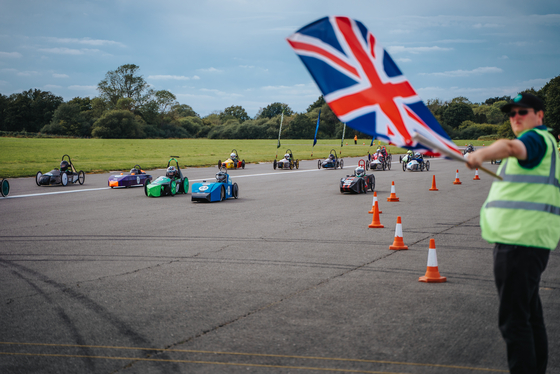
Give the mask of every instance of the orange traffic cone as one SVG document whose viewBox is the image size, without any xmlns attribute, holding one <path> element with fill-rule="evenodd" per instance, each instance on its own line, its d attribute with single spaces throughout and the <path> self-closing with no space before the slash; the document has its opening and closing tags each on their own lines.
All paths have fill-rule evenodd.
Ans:
<svg viewBox="0 0 560 374">
<path fill-rule="evenodd" d="M 427 270 L 424 276 L 418 278 L 420 282 L 435 283 L 439 283 L 446 282 L 446 277 L 442 277 L 439 272 L 438 267 L 436 250 L 435 243 L 435 239 L 430 239 L 429 250 L 427 265 Z"/>
<path fill-rule="evenodd" d="M 369 214 L 373 214 L 374 212 L 374 207 L 377 202 L 378 202 L 377 195 L 376 191 L 375 190 L 373 198 L 372 207 L 370 211 L 368 211 Z M 383 213 L 381 212 L 383 211 L 379 210 L 379 214 Z"/>
<path fill-rule="evenodd" d="M 462 184 L 462 183 L 459 179 L 459 173 L 457 169 L 456 173 L 456 177 L 454 182 L 452 183 L 455 184 Z"/>
<path fill-rule="evenodd" d="M 475 175 L 476 176 L 472 179 L 475 180 L 481 180 L 478 173 L 478 168 L 476 168 Z"/>
<path fill-rule="evenodd" d="M 378 203 L 376 200 L 374 203 L 374 208 L 373 206 L 374 211 L 372 221 L 372 223 L 367 226 L 370 228 L 382 228 L 385 226 L 381 224 L 379 217 L 379 212 Z"/>
<path fill-rule="evenodd" d="M 388 202 L 399 202 L 399 198 L 396 196 L 395 189 L 394 181 L 392 181 L 391 191 L 390 195 L 387 199 Z"/>
<path fill-rule="evenodd" d="M 393 243 L 389 248 L 389 249 L 394 250 L 407 250 L 408 246 L 405 245 L 403 241 L 402 227 L 401 218 L 402 217 L 398 216 L 396 225 L 394 242 Z"/>
<path fill-rule="evenodd" d="M 435 175 L 433 175 L 432 181 L 432 185 L 430 189 L 428 190 L 431 191 L 438 191 L 437 187 L 436 186 L 436 182 Z"/>
</svg>

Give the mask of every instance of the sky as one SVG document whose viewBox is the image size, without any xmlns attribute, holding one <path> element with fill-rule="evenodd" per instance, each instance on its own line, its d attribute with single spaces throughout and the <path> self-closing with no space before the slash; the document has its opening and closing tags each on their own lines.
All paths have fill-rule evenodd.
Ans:
<svg viewBox="0 0 560 374">
<path fill-rule="evenodd" d="M 474 103 L 498 96 L 513 95 L 527 88 L 539 89 L 551 79 L 560 75 L 560 0 L 479 0 L 459 1 L 437 0 L 260 0 L 73 0 L 0 0 L 0 94 L 9 95 L 34 88 L 51 92 L 68 100 L 78 97 L 98 97 L 97 85 L 107 73 L 125 64 L 135 64 L 152 89 L 172 91 L 179 103 L 189 105 L 202 116 L 240 104 L 252 118 L 259 110 L 275 102 L 287 103 L 295 112 L 304 112 L 321 94 L 308 72 L 286 41 L 287 37 L 309 23 L 326 16 L 347 16 L 362 22 L 390 54 L 422 99 L 450 100 L 462 95 Z"/>
</svg>

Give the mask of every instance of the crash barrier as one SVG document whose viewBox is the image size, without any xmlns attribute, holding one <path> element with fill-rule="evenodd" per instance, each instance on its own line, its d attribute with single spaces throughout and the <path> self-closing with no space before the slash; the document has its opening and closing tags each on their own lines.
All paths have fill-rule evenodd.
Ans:
<svg viewBox="0 0 560 374">
<path fill-rule="evenodd" d="M 433 175 L 431 189 L 430 187 L 429 191 L 438 191 L 437 187 L 436 186 L 436 182 L 435 175 Z"/>
<path fill-rule="evenodd" d="M 373 210 L 374 210 L 372 219 L 372 223 L 367 227 L 371 228 L 382 228 L 385 226 L 381 224 L 379 216 L 379 212 L 378 201 L 374 201 L 374 205 Z"/>
<path fill-rule="evenodd" d="M 390 196 L 387 199 L 388 202 L 399 202 L 399 198 L 396 196 L 395 189 L 395 185 L 393 180 L 392 183 Z"/>
<path fill-rule="evenodd" d="M 8 180 L 4 179 L 2 179 L 0 183 L 0 195 L 3 197 L 9 196 L 8 195 L 10 191 L 10 186 Z"/>
<path fill-rule="evenodd" d="M 474 180 L 481 180 L 479 176 L 478 169 L 479 168 L 476 168 L 475 175 L 473 179 Z"/>
<path fill-rule="evenodd" d="M 459 173 L 457 169 L 456 173 L 456 177 L 454 182 L 452 183 L 455 184 L 462 184 L 462 183 L 459 178 Z"/>
<path fill-rule="evenodd" d="M 374 192 L 372 206 L 371 210 L 367 212 L 370 214 L 373 214 L 374 212 L 374 207 L 376 203 L 377 202 L 378 202 L 377 196 L 377 192 L 375 190 Z M 383 213 L 381 212 L 383 211 L 379 210 L 379 214 Z"/>
<path fill-rule="evenodd" d="M 402 225 L 401 216 L 398 216 L 395 231 L 395 236 L 393 244 L 389 247 L 389 249 L 394 250 L 406 250 L 409 248 L 404 243 L 402 229 Z"/>
<path fill-rule="evenodd" d="M 441 283 L 446 282 L 447 278 L 440 275 L 438 267 L 437 256 L 436 252 L 435 239 L 430 239 L 428 258 L 427 265 L 427 269 L 425 275 L 419 278 L 419 282 L 434 283 Z"/>
</svg>

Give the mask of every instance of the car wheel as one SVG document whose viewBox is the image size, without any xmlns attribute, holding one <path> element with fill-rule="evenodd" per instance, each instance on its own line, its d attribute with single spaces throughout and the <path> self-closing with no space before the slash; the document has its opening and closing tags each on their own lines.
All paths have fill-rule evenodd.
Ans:
<svg viewBox="0 0 560 374">
<path fill-rule="evenodd" d="M 322 161 L 318 160 L 318 169 L 321 169 L 321 162 Z"/>
<path fill-rule="evenodd" d="M 223 201 L 225 198 L 225 190 L 224 186 L 221 187 L 220 196 L 220 201 Z"/>
<path fill-rule="evenodd" d="M 4 197 L 8 196 L 10 190 L 10 186 L 8 180 L 4 179 L 3 178 L 0 184 L 0 193 L 2 197 Z"/>
<path fill-rule="evenodd" d="M 244 169 L 245 167 L 245 163 L 244 159 L 241 163 L 241 168 Z"/>
<path fill-rule="evenodd" d="M 184 176 L 182 185 L 183 193 L 186 194 L 188 193 L 189 185 L 189 181 L 187 177 L 185 177 Z"/>
<path fill-rule="evenodd" d="M 430 167 L 430 162 L 428 161 L 426 161 L 426 171 L 429 171 Z"/>
<path fill-rule="evenodd" d="M 342 170 L 344 166 L 344 162 L 342 158 L 340 161 L 340 167 Z"/>
<path fill-rule="evenodd" d="M 388 170 L 392 169 L 391 168 L 391 159 L 389 159 L 387 165 Z"/>
<path fill-rule="evenodd" d="M 373 192 L 375 188 L 375 177 L 372 173 L 370 180 L 370 190 Z"/>
<path fill-rule="evenodd" d="M 234 183 L 232 187 L 232 196 L 236 199 L 238 199 L 238 187 L 237 183 Z"/>
<path fill-rule="evenodd" d="M 67 186 L 68 182 L 68 177 L 67 173 L 63 172 L 65 173 L 61 173 L 61 183 L 63 186 Z"/>
<path fill-rule="evenodd" d="M 36 178 L 36 182 L 37 186 L 40 186 L 40 180 L 43 174 L 39 171 L 38 173 L 37 171 Z"/>
<path fill-rule="evenodd" d="M 384 171 L 386 169 L 386 165 L 384 161 L 382 164 L 382 170 Z"/>
<path fill-rule="evenodd" d="M 365 194 L 367 194 L 367 190 L 368 186 L 366 185 L 366 181 L 364 180 L 362 180 L 362 192 Z"/>
<path fill-rule="evenodd" d="M 274 159 L 273 165 L 273 169 L 276 170 L 278 164 L 276 159 L 275 161 Z"/>
<path fill-rule="evenodd" d="M 406 170 L 406 162 L 403 162 L 402 165 L 402 169 L 404 173 Z"/>
<path fill-rule="evenodd" d="M 299 160 L 296 160 L 295 165 L 296 165 L 296 169 L 299 169 Z"/>
<path fill-rule="evenodd" d="M 146 196 L 148 196 L 148 188 L 147 188 L 150 183 L 151 183 L 149 179 L 146 179 L 143 186 L 144 190 Z"/>
<path fill-rule="evenodd" d="M 80 185 L 83 185 L 85 181 L 85 174 L 84 172 L 80 170 L 78 173 L 78 181 Z"/>
</svg>

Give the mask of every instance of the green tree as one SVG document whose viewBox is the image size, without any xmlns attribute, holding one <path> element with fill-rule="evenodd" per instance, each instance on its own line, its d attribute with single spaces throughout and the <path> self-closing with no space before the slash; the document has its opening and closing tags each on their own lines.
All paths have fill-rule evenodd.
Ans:
<svg viewBox="0 0 560 374">
<path fill-rule="evenodd" d="M 76 97 L 67 102 L 70 104 L 76 104 L 80 109 L 80 111 L 85 112 L 91 110 L 92 110 L 92 100 L 88 97 L 80 98 L 82 97 Z"/>
<path fill-rule="evenodd" d="M 104 113 L 92 126 L 92 136 L 102 138 L 143 138 L 145 135 L 142 129 L 143 125 L 141 118 L 136 116 L 131 112 L 127 110 L 112 110 Z"/>
<path fill-rule="evenodd" d="M 296 139 L 308 139 L 313 138 L 315 130 L 316 123 L 308 116 L 304 114 L 296 114 L 293 119 L 286 128 L 285 133 L 283 130 L 283 137 L 287 138 Z"/>
<path fill-rule="evenodd" d="M 62 103 L 55 111 L 52 120 L 49 124 L 44 126 L 41 130 L 41 132 L 50 134 L 76 136 L 81 137 L 90 135 L 90 125 L 85 115 L 81 110 L 80 105 L 70 102 L 66 103 Z"/>
<path fill-rule="evenodd" d="M 114 108 L 120 98 L 130 98 L 134 100 L 137 105 L 141 105 L 146 99 L 146 90 L 150 87 L 143 78 L 143 77 L 136 74 L 140 67 L 133 64 L 126 64 L 117 68 L 116 70 L 107 72 L 104 79 L 98 84 L 98 91 L 100 92 L 100 96 L 110 102 Z"/>
<path fill-rule="evenodd" d="M 553 134 L 556 138 L 560 133 L 560 76 L 557 76 L 549 81 L 543 88 L 542 91 L 545 97 L 544 101 L 545 105 L 545 114 L 543 122 L 547 126 L 553 130 Z"/>
<path fill-rule="evenodd" d="M 474 120 L 474 114 L 471 106 L 465 103 L 450 103 L 441 116 L 444 123 L 453 128 L 458 128 L 463 121 L 470 120 Z"/>
<path fill-rule="evenodd" d="M 326 101 L 324 99 L 323 95 L 321 95 L 316 101 L 307 108 L 307 112 L 309 113 L 310 112 L 314 109 L 318 108 L 322 108 L 325 103 L 326 105 Z"/>
<path fill-rule="evenodd" d="M 283 113 L 284 111 L 284 116 L 290 116 L 294 114 L 292 110 L 288 105 L 283 103 L 276 102 L 269 105 L 265 108 L 260 110 L 257 114 L 256 118 L 272 118 Z"/>
<path fill-rule="evenodd" d="M 61 97 L 56 96 L 49 92 L 36 89 L 31 89 L 22 93 L 12 94 L 8 99 L 8 104 L 4 114 L 4 128 L 8 131 L 20 131 L 25 130 L 31 132 L 39 132 L 41 128 L 50 123 L 55 110 L 65 101 Z"/>
<path fill-rule="evenodd" d="M 175 118 L 190 117 L 200 117 L 193 109 L 193 108 L 188 105 L 184 104 L 175 104 L 171 109 L 171 113 Z"/>
<path fill-rule="evenodd" d="M 6 119 L 9 103 L 9 99 L 6 95 L 0 94 L 0 131 L 5 131 L 7 130 L 6 125 Z"/>
<path fill-rule="evenodd" d="M 234 118 L 238 120 L 241 123 L 245 121 L 250 119 L 250 118 L 245 110 L 242 106 L 231 106 L 223 110 L 220 116 L 223 122 L 224 121 L 228 119 L 233 118 Z"/>
<path fill-rule="evenodd" d="M 493 105 L 495 102 L 502 101 L 508 102 L 511 101 L 511 97 L 509 96 L 503 96 L 501 97 L 496 97 L 487 99 L 484 103 L 484 104 L 489 105 Z"/>
<path fill-rule="evenodd" d="M 172 107 L 178 104 L 176 101 L 176 96 L 170 92 L 166 90 L 160 90 L 153 93 L 153 95 L 158 106 L 159 113 L 164 114 L 171 110 Z"/>
</svg>

